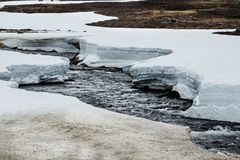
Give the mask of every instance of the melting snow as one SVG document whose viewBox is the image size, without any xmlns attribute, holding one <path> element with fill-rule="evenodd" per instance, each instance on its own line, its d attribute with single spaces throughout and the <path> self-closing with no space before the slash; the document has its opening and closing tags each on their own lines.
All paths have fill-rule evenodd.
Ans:
<svg viewBox="0 0 240 160">
<path fill-rule="evenodd" d="M 63 81 L 64 76 L 68 70 L 69 64 L 69 60 L 65 58 L 59 57 L 46 56 L 38 55 L 26 55 L 16 52 L 15 52 L 0 50 L 0 79 L 5 80 L 9 80 L 17 82 L 20 84 L 38 83 L 41 82 L 54 82 Z"/>
<path fill-rule="evenodd" d="M 181 98 L 194 99 L 194 106 L 183 114 L 187 116 L 239 122 L 239 118 L 235 118 L 240 114 L 239 92 L 231 92 L 235 89 L 238 90 L 240 85 L 240 74 L 239 60 L 240 56 L 239 37 L 235 36 L 217 35 L 211 33 L 217 30 L 180 30 L 158 29 L 134 29 L 90 27 L 84 24 L 98 21 L 111 19 L 115 17 L 108 17 L 96 14 L 92 12 L 86 12 L 82 13 L 43 14 L 30 14 L 0 13 L 0 19 L 6 19 L 6 22 L 0 24 L 0 28 L 22 28 L 59 30 L 75 30 L 77 35 L 84 36 L 80 39 L 85 39 L 89 44 L 98 45 L 97 49 L 90 48 L 85 62 L 89 63 L 101 60 L 105 65 L 113 63 L 117 59 L 108 60 L 96 55 L 96 50 L 104 50 L 104 46 L 108 47 L 110 55 L 112 47 L 119 50 L 124 47 L 126 52 L 136 52 L 130 49 L 131 47 L 140 48 L 155 48 L 172 50 L 173 54 L 161 54 L 165 56 L 154 58 L 134 64 L 127 68 L 127 72 L 131 74 L 135 78 L 134 83 L 142 85 L 147 85 L 151 88 L 171 88 L 180 93 Z M 2 34 L 0 37 L 5 37 L 11 34 Z M 19 37 L 19 35 L 13 34 L 12 37 Z M 28 36 L 30 34 L 25 34 L 21 37 Z M 228 114 L 224 114 L 226 110 L 228 110 Z M 50 21 L 45 21 L 46 17 Z M 129 61 L 126 65 L 134 61 Z M 118 57 L 119 53 L 114 55 Z M 93 55 L 89 53 L 95 52 Z M 146 52 L 146 55 L 150 53 Z M 223 85 L 225 89 L 222 89 Z"/>
</svg>

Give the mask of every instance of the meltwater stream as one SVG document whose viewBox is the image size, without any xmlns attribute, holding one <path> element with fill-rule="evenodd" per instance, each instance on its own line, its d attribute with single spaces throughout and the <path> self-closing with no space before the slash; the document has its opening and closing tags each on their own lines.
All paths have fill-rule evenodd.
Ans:
<svg viewBox="0 0 240 160">
<path fill-rule="evenodd" d="M 32 91 L 40 91 L 54 93 L 59 93 L 65 95 L 77 97 L 82 101 L 97 107 L 125 114 L 146 118 L 151 120 L 164 122 L 181 125 L 189 126 L 191 129 L 191 136 L 193 141 L 197 144 L 212 151 L 220 151 L 240 154 L 240 123 L 235 123 L 197 119 L 186 118 L 180 115 L 179 112 L 187 109 L 191 106 L 192 102 L 190 101 L 178 99 L 178 94 L 171 92 L 166 92 L 143 90 L 139 90 L 133 86 L 131 77 L 123 73 L 120 69 L 108 68 L 92 68 L 81 65 L 72 65 L 67 75 L 67 79 L 65 83 L 49 84 L 27 85 L 21 86 L 21 88 Z M 50 51 L 43 54 L 54 55 Z M 72 54 L 66 54 L 62 56 L 68 57 Z"/>
</svg>

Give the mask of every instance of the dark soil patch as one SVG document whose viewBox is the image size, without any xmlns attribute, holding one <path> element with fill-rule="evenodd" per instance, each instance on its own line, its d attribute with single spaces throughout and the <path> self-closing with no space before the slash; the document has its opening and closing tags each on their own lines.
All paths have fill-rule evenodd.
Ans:
<svg viewBox="0 0 240 160">
<path fill-rule="evenodd" d="M 240 36 L 240 29 L 236 29 L 235 31 L 227 32 L 216 32 L 213 34 L 218 34 L 227 35 Z"/>
<path fill-rule="evenodd" d="M 235 0 L 180 0 L 146 0 L 148 1 L 120 3 L 114 2 L 99 2 L 95 3 L 73 4 L 40 4 L 32 5 L 10 6 L 6 6 L 0 10 L 3 11 L 13 12 L 36 13 L 59 13 L 68 12 L 91 11 L 95 11 L 100 14 L 111 16 L 115 16 L 119 18 L 119 19 L 98 22 L 90 24 L 95 26 L 114 27 L 148 28 L 171 28 L 178 29 L 176 28 L 189 29 L 187 28 L 196 29 L 213 29 L 238 28 L 240 25 L 240 3 Z"/>
</svg>

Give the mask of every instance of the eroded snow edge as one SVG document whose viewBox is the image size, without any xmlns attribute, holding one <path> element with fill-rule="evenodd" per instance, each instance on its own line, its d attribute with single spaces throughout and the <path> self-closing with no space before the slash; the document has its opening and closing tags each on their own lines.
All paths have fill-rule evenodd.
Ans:
<svg viewBox="0 0 240 160">
<path fill-rule="evenodd" d="M 10 51 L 0 50 L 0 80 L 4 80 L 16 82 L 20 84 L 35 84 L 43 82 L 63 82 L 64 77 L 69 67 L 69 60 L 66 58 L 61 57 L 57 57 L 38 55 L 26 55 L 21 53 L 15 52 Z"/>
</svg>

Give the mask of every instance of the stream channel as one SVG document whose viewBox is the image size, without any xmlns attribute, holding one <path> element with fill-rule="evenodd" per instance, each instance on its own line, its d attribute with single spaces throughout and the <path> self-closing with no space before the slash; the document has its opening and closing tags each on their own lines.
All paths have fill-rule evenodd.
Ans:
<svg viewBox="0 0 240 160">
<path fill-rule="evenodd" d="M 216 152 L 220 151 L 225 152 L 240 154 L 240 124 L 238 123 L 188 118 L 181 116 L 179 113 L 191 107 L 192 102 L 187 100 L 182 100 L 178 98 L 178 94 L 168 91 L 139 90 L 133 86 L 131 77 L 123 73 L 121 69 L 111 68 L 93 68 L 82 65 L 71 65 L 67 75 L 67 80 L 63 83 L 49 83 L 33 85 L 21 85 L 20 88 L 31 91 L 56 93 L 76 97 L 80 100 L 93 106 L 124 114 L 145 118 L 150 120 L 157 121 L 180 125 L 189 126 L 191 130 L 191 137 L 194 143 L 206 149 Z M 53 52 L 41 52 L 37 51 L 36 54 L 53 55 L 60 55 Z M 59 56 L 62 56 L 70 58 L 72 54 L 64 53 Z M 27 51 L 21 51 L 25 53 L 31 53 Z"/>
</svg>

